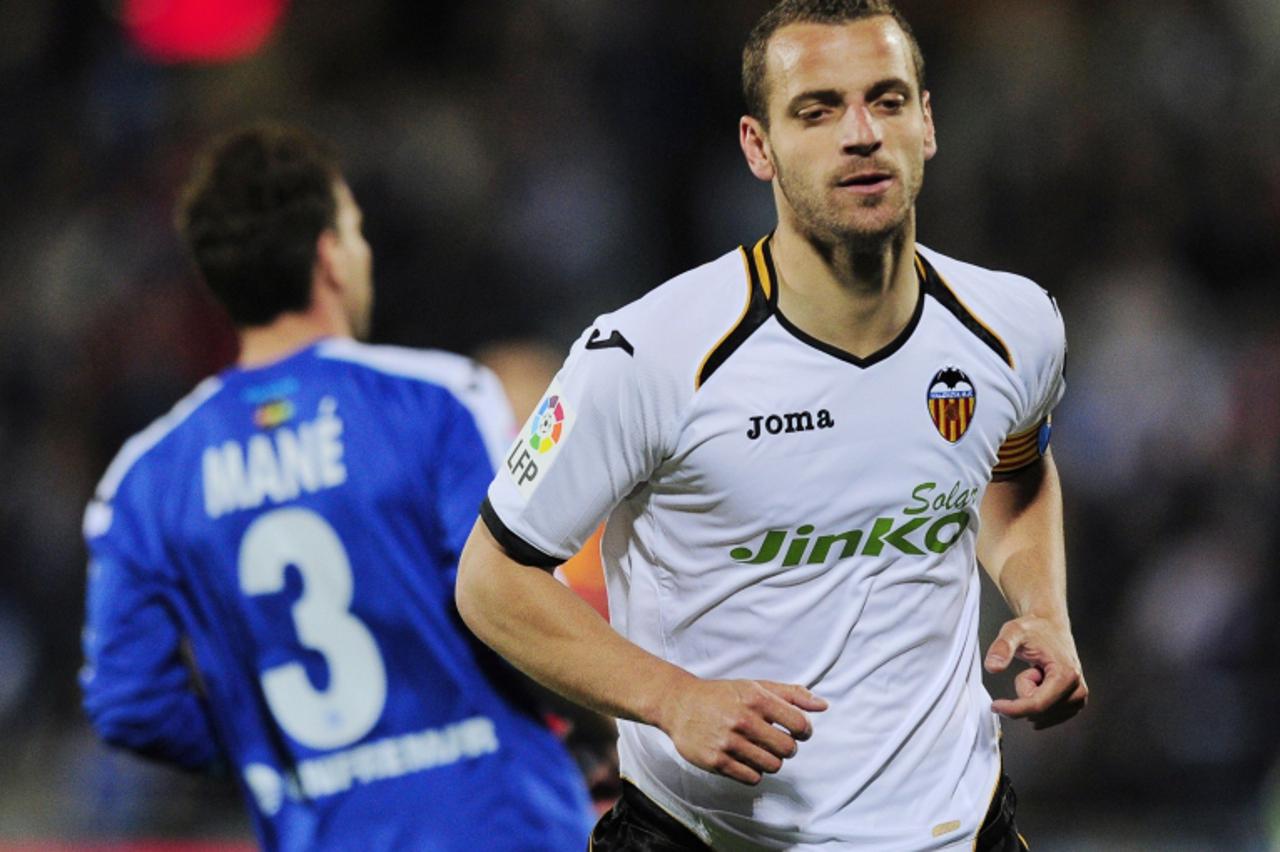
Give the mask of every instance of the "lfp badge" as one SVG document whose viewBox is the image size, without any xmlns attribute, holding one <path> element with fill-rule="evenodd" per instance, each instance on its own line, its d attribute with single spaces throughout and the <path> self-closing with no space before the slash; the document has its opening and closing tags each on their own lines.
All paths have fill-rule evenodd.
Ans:
<svg viewBox="0 0 1280 852">
<path fill-rule="evenodd" d="M 576 416 L 560 388 L 557 380 L 553 380 L 544 399 L 531 415 L 514 442 L 506 460 L 506 470 L 525 501 L 530 498 L 556 460 L 572 431 Z"/>
<path fill-rule="evenodd" d="M 968 376 L 956 367 L 948 366 L 938 372 L 931 381 L 927 397 L 929 412 L 935 426 L 944 439 L 955 444 L 967 431 L 972 421 L 976 407 L 976 393 L 972 382 Z"/>
<path fill-rule="evenodd" d="M 531 448 L 541 454 L 549 452 L 561 439 L 564 427 L 565 413 L 564 406 L 558 395 L 550 395 L 542 404 L 535 416 L 536 424 L 533 429 L 529 440 L 529 444 Z"/>
</svg>

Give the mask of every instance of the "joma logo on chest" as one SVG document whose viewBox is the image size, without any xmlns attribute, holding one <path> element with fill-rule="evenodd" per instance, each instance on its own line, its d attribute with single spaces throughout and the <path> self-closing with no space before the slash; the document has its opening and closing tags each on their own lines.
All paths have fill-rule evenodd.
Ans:
<svg viewBox="0 0 1280 852">
<path fill-rule="evenodd" d="M 815 413 L 806 411 L 789 413 L 751 416 L 747 437 L 751 440 L 757 440 L 764 434 L 772 435 L 785 434 L 832 428 L 835 424 L 828 410 L 822 409 Z"/>
</svg>

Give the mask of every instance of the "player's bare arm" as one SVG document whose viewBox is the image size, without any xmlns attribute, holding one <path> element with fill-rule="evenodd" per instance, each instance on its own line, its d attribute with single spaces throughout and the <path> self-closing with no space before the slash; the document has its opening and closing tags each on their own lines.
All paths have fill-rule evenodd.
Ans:
<svg viewBox="0 0 1280 852">
<path fill-rule="evenodd" d="M 693 765 L 747 784 L 757 784 L 765 773 L 775 773 L 813 731 L 806 713 L 824 710 L 827 703 L 800 686 L 753 680 L 705 680 L 656 657 L 619 635 L 588 605 L 546 571 L 510 560 L 483 524 L 477 522 L 461 558 L 456 591 L 458 607 L 465 622 L 479 638 L 534 679 L 574 701 L 602 713 L 656 726 L 670 736 L 681 755 Z"/>
<path fill-rule="evenodd" d="M 1051 454 L 1007 478 L 991 482 L 981 505 L 982 526 L 978 541 L 978 557 L 1014 612 L 1015 618 L 1005 623 L 989 650 L 984 667 L 991 673 L 1005 671 L 1016 657 L 1030 666 L 1015 678 L 1016 699 L 996 699 L 991 709 L 1011 718 L 1028 718 L 1037 730 L 1059 724 L 1075 716 L 1085 705 L 1089 694 L 1071 631 L 1066 599 L 1066 566 L 1060 480 Z"/>
</svg>

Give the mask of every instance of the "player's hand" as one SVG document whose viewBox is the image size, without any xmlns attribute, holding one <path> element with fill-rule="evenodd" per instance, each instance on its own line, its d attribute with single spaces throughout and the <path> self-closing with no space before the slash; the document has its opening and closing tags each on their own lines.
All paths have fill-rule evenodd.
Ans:
<svg viewBox="0 0 1280 852">
<path fill-rule="evenodd" d="M 695 679 L 677 693 L 668 704 L 659 726 L 671 737 L 680 755 L 696 766 L 749 785 L 758 784 L 764 773 L 777 773 L 785 759 L 795 756 L 799 742 L 808 739 L 812 733 L 812 725 L 804 711 L 818 712 L 827 709 L 828 703 L 801 686 L 768 681 Z"/>
<path fill-rule="evenodd" d="M 1032 721 L 1035 729 L 1039 730 L 1065 722 L 1082 710 L 1088 700 L 1088 690 L 1072 637 L 1068 628 L 1050 620 L 1035 616 L 1028 616 L 1006 622 L 988 652 L 984 666 L 988 672 L 997 673 L 1006 670 L 1014 658 L 1027 662 L 1030 666 L 1015 677 L 1016 699 L 997 699 L 992 704 L 993 711 L 1010 718 L 1026 718 Z"/>
</svg>

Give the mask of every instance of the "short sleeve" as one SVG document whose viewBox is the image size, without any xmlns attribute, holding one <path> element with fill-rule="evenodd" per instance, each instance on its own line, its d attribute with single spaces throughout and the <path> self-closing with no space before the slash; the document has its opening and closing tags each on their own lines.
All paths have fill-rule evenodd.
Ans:
<svg viewBox="0 0 1280 852">
<path fill-rule="evenodd" d="M 1067 348 L 1064 324 L 1057 303 L 1046 293 L 1040 306 L 1042 315 L 1038 324 L 1041 331 L 1037 338 L 1037 344 L 1022 367 L 1027 402 L 1019 420 L 998 452 L 998 459 L 992 473 L 998 477 L 1011 475 L 1036 462 L 1047 452 L 1050 440 L 1053 411 L 1064 395 L 1066 386 L 1064 374 Z"/>
<path fill-rule="evenodd" d="M 657 355 L 618 345 L 588 348 L 586 334 L 575 343 L 570 355 L 500 463 L 482 512 L 482 520 L 510 556 L 518 562 L 550 568 L 570 558 L 614 507 L 644 481 L 669 454 L 669 445 L 678 422 L 679 393 Z M 608 329 L 607 321 L 595 327 Z"/>
<path fill-rule="evenodd" d="M 1031 395 L 1033 402 L 1029 413 L 1017 431 L 1036 426 L 1050 418 L 1054 409 L 1061 400 L 1065 392 L 1065 364 L 1067 349 L 1065 327 L 1056 300 L 1046 294 L 1047 299 L 1052 308 L 1052 316 L 1046 321 L 1045 350 L 1038 360 L 1037 368 L 1031 378 L 1033 391 Z"/>
</svg>

